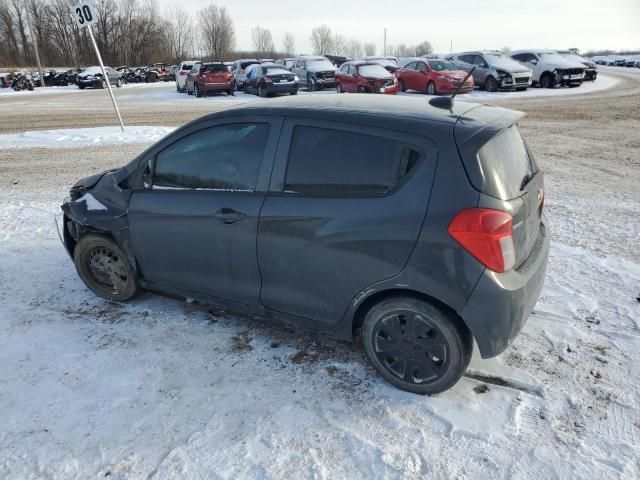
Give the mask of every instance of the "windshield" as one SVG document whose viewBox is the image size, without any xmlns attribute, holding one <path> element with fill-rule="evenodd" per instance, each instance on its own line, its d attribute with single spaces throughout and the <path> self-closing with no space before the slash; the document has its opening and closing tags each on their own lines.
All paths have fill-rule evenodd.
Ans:
<svg viewBox="0 0 640 480">
<path fill-rule="evenodd" d="M 565 60 L 562 56 L 557 53 L 553 52 L 549 52 L 551 53 L 540 53 L 540 56 L 546 61 L 555 61 L 562 62 Z"/>
<path fill-rule="evenodd" d="M 211 73 L 228 72 L 226 65 L 222 64 L 212 64 L 210 65 L 205 65 L 203 66 L 201 71 L 204 72 Z"/>
<path fill-rule="evenodd" d="M 493 67 L 497 68 L 514 69 L 512 68 L 523 69 L 522 65 L 508 57 L 504 55 L 500 54 L 484 54 L 485 57 Z"/>
<path fill-rule="evenodd" d="M 382 78 L 390 78 L 391 76 L 387 70 L 383 66 L 376 64 L 368 64 L 359 66 L 359 74 L 365 77 Z"/>
<path fill-rule="evenodd" d="M 325 59 L 318 59 L 316 60 L 309 60 L 308 63 L 308 68 L 319 69 L 323 69 L 332 70 L 336 68 L 334 66 L 329 60 Z"/>
<path fill-rule="evenodd" d="M 102 72 L 100 67 L 94 66 L 96 67 L 89 67 L 84 70 L 81 74 L 82 75 L 94 75 Z"/>
<path fill-rule="evenodd" d="M 509 200 L 522 195 L 521 188 L 524 180 L 537 172 L 538 168 L 525 142 L 519 132 L 518 128 L 514 125 L 504 130 L 494 137 L 479 150 L 478 156 L 485 179 L 484 191 L 489 195 L 505 200 Z"/>
<path fill-rule="evenodd" d="M 450 62 L 446 61 L 428 61 L 429 65 L 433 70 L 437 72 L 444 71 L 458 71 L 459 69 L 457 66 Z"/>
</svg>

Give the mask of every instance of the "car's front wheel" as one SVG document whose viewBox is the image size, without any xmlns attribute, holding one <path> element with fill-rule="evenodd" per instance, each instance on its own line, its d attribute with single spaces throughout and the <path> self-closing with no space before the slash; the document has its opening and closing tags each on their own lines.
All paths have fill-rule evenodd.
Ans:
<svg viewBox="0 0 640 480">
<path fill-rule="evenodd" d="M 485 90 L 488 92 L 497 92 L 499 88 L 499 85 L 497 81 L 494 77 L 490 76 L 489 75 L 486 79 L 485 84 Z"/>
<path fill-rule="evenodd" d="M 429 95 L 436 95 L 437 93 L 435 83 L 432 81 L 430 81 L 427 85 L 426 93 Z"/>
<path fill-rule="evenodd" d="M 555 78 L 551 73 L 547 72 L 541 76 L 540 81 L 540 87 L 545 88 L 551 88 L 555 87 Z"/>
<path fill-rule="evenodd" d="M 108 237 L 101 235 L 89 234 L 80 239 L 74 249 L 74 261 L 78 274 L 88 288 L 100 297 L 114 301 L 125 301 L 133 297 L 137 291 L 136 274 L 126 255 L 115 242 Z"/>
<path fill-rule="evenodd" d="M 367 356 L 380 375 L 396 387 L 413 393 L 430 395 L 442 392 L 453 386 L 465 372 L 471 357 L 473 346 L 471 335 L 458 318 L 442 309 L 424 301 L 409 297 L 397 297 L 382 301 L 371 308 L 365 316 L 362 331 L 364 346 Z"/>
</svg>

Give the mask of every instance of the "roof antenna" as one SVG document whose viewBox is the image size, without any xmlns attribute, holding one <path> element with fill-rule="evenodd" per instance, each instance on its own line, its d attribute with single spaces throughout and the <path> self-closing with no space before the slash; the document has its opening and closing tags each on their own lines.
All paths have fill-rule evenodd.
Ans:
<svg viewBox="0 0 640 480">
<path fill-rule="evenodd" d="M 471 76 L 476 67 L 475 65 L 468 73 L 464 79 L 459 85 L 455 91 L 451 96 L 434 97 L 429 100 L 429 104 L 437 108 L 446 109 L 451 110 L 454 104 L 454 98 L 470 76 Z"/>
</svg>

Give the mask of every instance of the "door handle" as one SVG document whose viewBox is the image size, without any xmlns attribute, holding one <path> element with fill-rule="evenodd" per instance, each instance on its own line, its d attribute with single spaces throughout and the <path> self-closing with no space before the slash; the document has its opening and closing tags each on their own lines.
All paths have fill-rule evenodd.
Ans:
<svg viewBox="0 0 640 480">
<path fill-rule="evenodd" d="M 214 213 L 214 217 L 222 222 L 226 224 L 231 224 L 239 221 L 245 218 L 246 214 L 227 207 L 224 207 Z"/>
</svg>

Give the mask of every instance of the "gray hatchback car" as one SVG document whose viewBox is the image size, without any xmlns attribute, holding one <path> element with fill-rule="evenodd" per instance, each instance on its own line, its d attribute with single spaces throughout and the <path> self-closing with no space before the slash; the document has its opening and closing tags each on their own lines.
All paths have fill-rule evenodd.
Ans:
<svg viewBox="0 0 640 480">
<path fill-rule="evenodd" d="M 483 358 L 499 355 L 517 335 L 533 309 L 543 285 L 549 250 L 549 232 L 543 212 L 543 176 L 516 125 L 523 114 L 500 108 L 463 102 L 444 110 L 410 98 L 352 95 L 336 99 L 324 96 L 291 97 L 243 105 L 201 117 L 170 134 L 123 167 L 83 179 L 71 188 L 70 197 L 62 206 L 64 218 L 61 236 L 81 278 L 96 295 L 115 301 L 129 300 L 142 288 L 221 305 L 265 319 L 313 327 L 348 340 L 361 336 L 368 358 L 379 373 L 394 386 L 419 394 L 434 394 L 450 388 L 462 376 L 470 360 L 474 339 Z"/>
<path fill-rule="evenodd" d="M 473 68 L 473 74 L 474 83 L 481 88 L 489 92 L 494 92 L 500 90 L 525 90 L 532 85 L 532 71 L 499 51 L 476 51 L 474 52 L 467 52 L 450 55 L 446 58 L 454 63 L 460 68 L 466 71 L 471 71 Z"/>
</svg>

